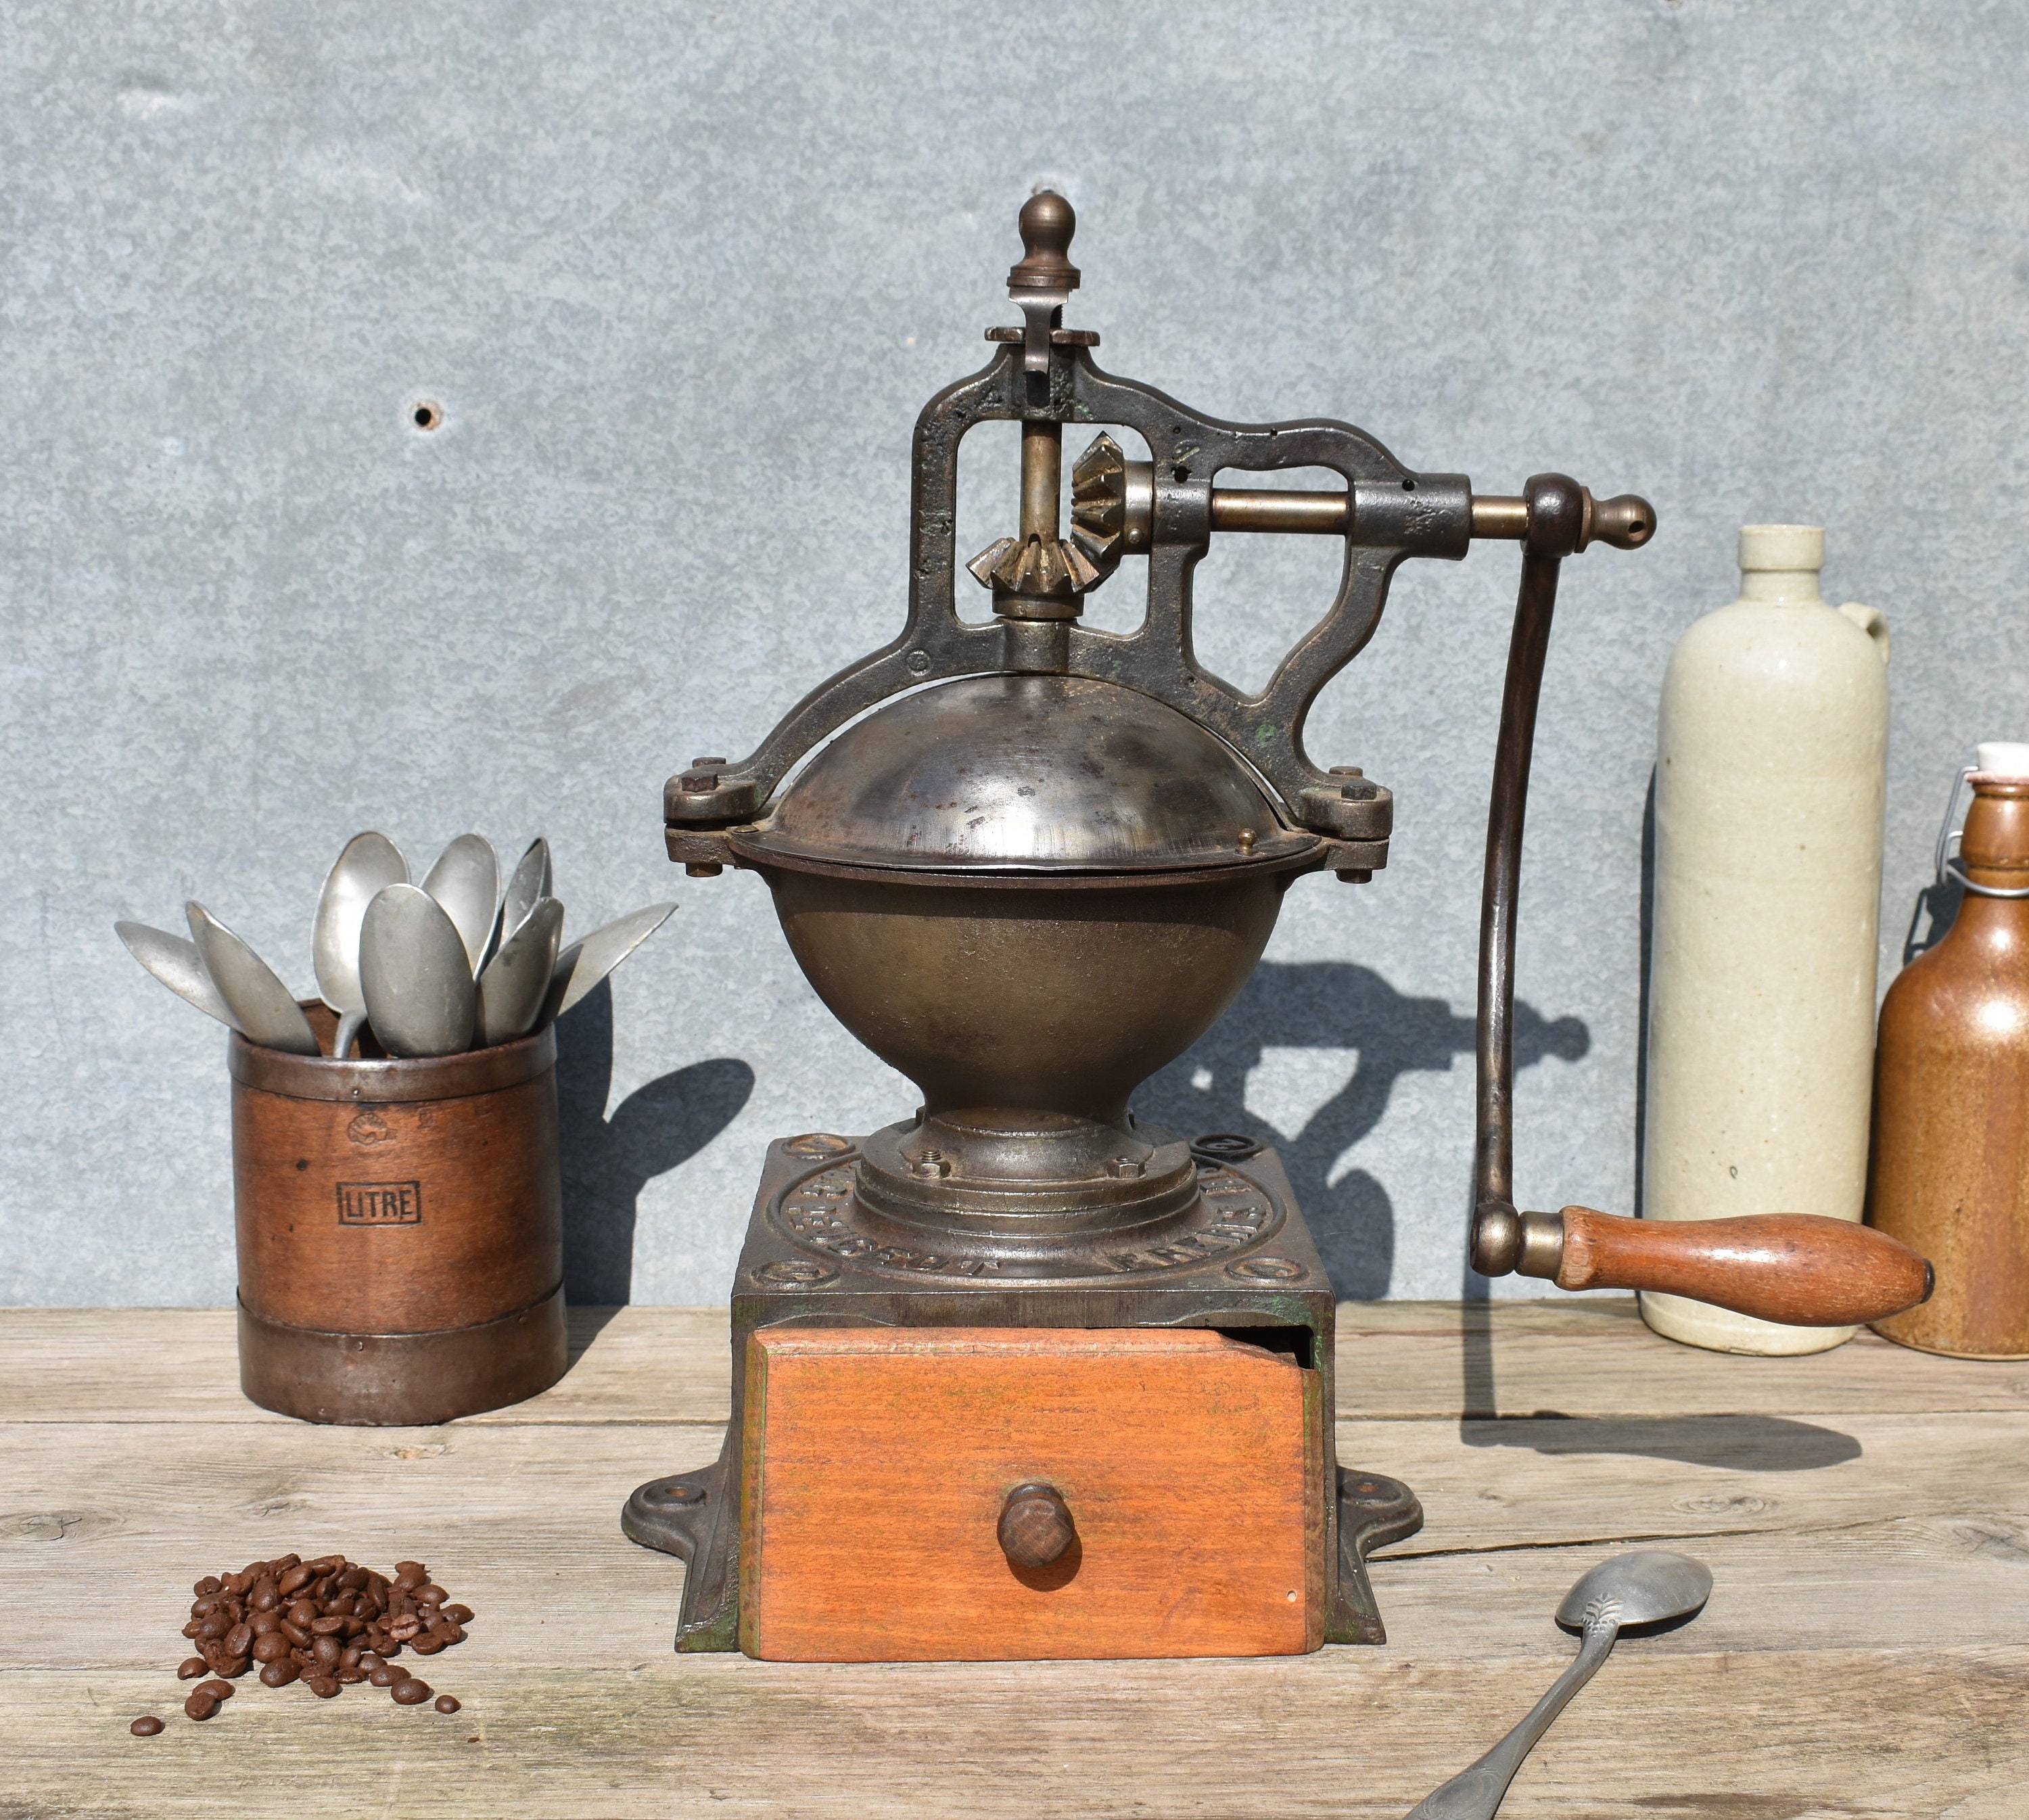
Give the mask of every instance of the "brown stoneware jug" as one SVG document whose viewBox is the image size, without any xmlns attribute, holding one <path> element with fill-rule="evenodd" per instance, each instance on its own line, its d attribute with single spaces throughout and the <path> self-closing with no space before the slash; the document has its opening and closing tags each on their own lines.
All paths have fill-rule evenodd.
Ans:
<svg viewBox="0 0 2029 1820">
<path fill-rule="evenodd" d="M 2022 776 L 1982 769 L 1968 777 L 1973 792 L 1956 865 L 1966 894 L 1948 934 L 1905 967 L 1886 993 L 1879 1017 L 1869 1218 L 1874 1225 L 1934 1260 L 1937 1288 L 1930 1301 L 1872 1324 L 1884 1337 L 1920 1350 L 1971 1358 L 2015 1359 L 2029 1356 L 2029 897 L 1997 895 L 2029 888 L 2029 766 Z M 1997 751 L 2029 754 L 2029 748 L 1981 748 L 1983 763 Z"/>
<path fill-rule="evenodd" d="M 567 1366 L 554 1034 L 547 1027 L 527 1038 L 474 1051 L 428 1058 L 299 1057 L 230 1037 L 242 1388 L 257 1404 L 306 1420 L 361 1425 L 428 1425 L 518 1402 L 554 1384 Z M 326 1047 L 332 1037 L 332 1014 L 313 1003 L 303 1007 Z"/>
</svg>

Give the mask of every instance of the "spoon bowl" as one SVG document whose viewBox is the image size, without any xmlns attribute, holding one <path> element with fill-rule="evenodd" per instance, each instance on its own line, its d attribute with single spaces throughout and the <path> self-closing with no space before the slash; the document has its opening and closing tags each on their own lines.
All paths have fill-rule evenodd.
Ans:
<svg viewBox="0 0 2029 1820">
<path fill-rule="evenodd" d="M 117 921 L 115 931 L 135 958 L 149 973 L 178 995 L 210 1017 L 232 1027 L 235 1021 L 232 1013 L 205 967 L 202 956 L 195 942 L 134 921 Z"/>
<path fill-rule="evenodd" d="M 230 1013 L 232 1025 L 251 1043 L 292 1054 L 317 1056 L 321 1051 L 314 1032 L 293 994 L 275 973 L 247 944 L 193 900 L 185 906 L 192 936 L 206 971 Z"/>
<path fill-rule="evenodd" d="M 410 875 L 406 858 L 390 840 L 376 832 L 359 833 L 349 841 L 332 867 L 321 891 L 312 932 L 313 962 L 321 995 L 326 1006 L 340 1015 L 363 1010 L 358 957 L 361 927 L 369 904 L 378 892 L 390 884 L 409 883 Z"/>
<path fill-rule="evenodd" d="M 468 978 L 477 977 L 492 932 L 499 904 L 499 861 L 491 843 L 477 833 L 458 836 L 447 846 L 422 881 L 421 888 L 446 911 L 461 938 L 466 955 Z"/>
<path fill-rule="evenodd" d="M 1611 1600 L 1618 1608 L 1618 1625 L 1623 1629 L 1656 1624 L 1684 1617 L 1701 1610 L 1711 1594 L 1713 1578 L 1703 1562 L 1675 1551 L 1644 1549 L 1615 1556 L 1589 1570 L 1567 1592 L 1556 1613 L 1557 1624 L 1568 1629 L 1582 1631 L 1592 1610 Z"/>
<path fill-rule="evenodd" d="M 487 965 L 479 980 L 476 1045 L 486 1047 L 525 1036 L 533 1025 L 547 996 L 555 967 L 565 907 L 555 898 L 545 898 L 536 906 Z"/>
<path fill-rule="evenodd" d="M 525 852 L 510 877 L 502 900 L 495 947 L 497 951 L 512 940 L 539 904 L 553 895 L 553 871 L 551 854 L 546 839 L 538 836 Z"/>
<path fill-rule="evenodd" d="M 551 1022 L 571 1009 L 661 925 L 677 906 L 671 903 L 647 906 L 614 921 L 564 950 L 556 960 L 548 992 L 536 1021 L 538 1027 Z"/>
<path fill-rule="evenodd" d="M 362 923 L 360 960 L 362 988 L 373 1030 L 390 1055 L 403 1058 L 451 1055 L 470 1047 L 477 1010 L 477 988 L 470 972 L 466 941 L 447 911 L 428 891 L 399 883 L 384 888 L 370 903 Z"/>
</svg>

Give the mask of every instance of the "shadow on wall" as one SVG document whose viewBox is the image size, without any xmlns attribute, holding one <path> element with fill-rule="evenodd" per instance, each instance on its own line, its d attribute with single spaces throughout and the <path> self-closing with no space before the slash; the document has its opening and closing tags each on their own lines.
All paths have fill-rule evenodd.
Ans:
<svg viewBox="0 0 2029 1820">
<path fill-rule="evenodd" d="M 726 1128 L 744 1108 L 755 1084 L 752 1069 L 744 1061 L 722 1058 L 698 1062 L 658 1077 L 635 1091 L 607 1115 L 613 1061 L 613 1010 L 610 984 L 603 982 L 555 1025 L 564 1221 L 564 1266 L 568 1303 L 621 1305 L 629 1302 L 638 1198 L 647 1183 L 688 1160 Z"/>
<path fill-rule="evenodd" d="M 1381 1121 L 1397 1078 L 1411 1070 L 1445 1071 L 1474 1049 L 1474 1019 L 1455 1014 L 1445 999 L 1404 996 L 1371 969 L 1342 962 L 1262 963 L 1222 1020 L 1185 1055 L 1151 1078 L 1137 1096 L 1137 1112 L 1186 1136 L 1219 1131 L 1241 1132 L 1277 1147 L 1339 1298 L 1378 1300 L 1389 1294 L 1395 1248 L 1394 1208 L 1382 1184 L 1356 1167 L 1334 1180 L 1334 1166 Z M 1246 1108 L 1247 1078 L 1270 1047 L 1337 1049 L 1358 1054 L 1352 1077 L 1296 1132 L 1282 1132 Z M 1575 1016 L 1549 1021 L 1526 1003 L 1515 1004 L 1515 1062 L 1522 1068 L 1552 1055 L 1574 1062 L 1588 1053 L 1590 1032 Z"/>
</svg>

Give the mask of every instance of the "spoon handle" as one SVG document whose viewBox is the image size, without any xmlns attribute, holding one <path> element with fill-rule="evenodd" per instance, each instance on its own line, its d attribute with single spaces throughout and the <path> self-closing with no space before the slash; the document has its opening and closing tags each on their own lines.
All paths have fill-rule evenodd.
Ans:
<svg viewBox="0 0 2029 1820">
<path fill-rule="evenodd" d="M 353 1045 L 368 1021 L 364 1006 L 341 1014 L 337 1025 L 332 1055 L 334 1059 L 347 1060 Z"/>
<path fill-rule="evenodd" d="M 1612 1651 L 1619 1631 L 1618 1613 L 1605 1612 L 1586 1618 L 1581 1648 L 1575 1659 L 1520 1722 L 1471 1766 L 1434 1791 L 1412 1810 L 1406 1820 L 1493 1820 L 1511 1782 L 1526 1757 L 1570 1700 L 1594 1674 Z"/>
</svg>

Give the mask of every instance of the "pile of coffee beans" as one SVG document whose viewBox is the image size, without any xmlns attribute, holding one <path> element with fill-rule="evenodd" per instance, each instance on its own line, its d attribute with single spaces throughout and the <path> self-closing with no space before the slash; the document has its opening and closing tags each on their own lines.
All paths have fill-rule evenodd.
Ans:
<svg viewBox="0 0 2029 1820">
<path fill-rule="evenodd" d="M 190 1621 L 181 1633 L 198 1650 L 176 1671 L 182 1681 L 205 1677 L 185 1699 L 184 1711 L 193 1721 L 209 1720 L 234 1692 L 232 1681 L 258 1663 L 262 1683 L 276 1688 L 299 1680 L 320 1698 L 333 1697 L 344 1685 L 362 1683 L 387 1688 L 396 1703 L 417 1706 L 432 1697 L 429 1685 L 392 1661 L 406 1647 L 420 1655 L 431 1655 L 462 1640 L 473 1611 L 453 1603 L 419 1562 L 401 1561 L 389 1577 L 333 1554 L 307 1561 L 291 1554 L 195 1582 Z M 154 1736 L 163 1729 L 160 1719 L 149 1714 L 132 1722 L 135 1736 Z M 459 1703 L 447 1694 L 434 1701 L 439 1712 L 456 1712 Z"/>
</svg>

